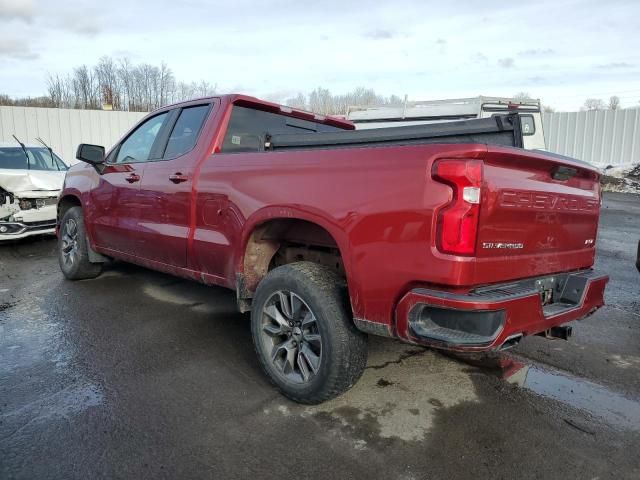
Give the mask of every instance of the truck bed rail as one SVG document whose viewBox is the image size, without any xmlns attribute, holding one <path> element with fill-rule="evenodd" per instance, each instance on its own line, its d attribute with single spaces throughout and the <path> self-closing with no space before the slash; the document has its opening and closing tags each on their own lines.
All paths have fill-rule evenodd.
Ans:
<svg viewBox="0 0 640 480">
<path fill-rule="evenodd" d="M 267 135 L 265 139 L 265 150 L 271 151 L 319 149 L 340 147 L 345 148 L 377 146 L 427 144 L 442 143 L 453 143 L 468 144 L 472 143 L 508 146 L 523 148 L 523 140 L 518 113 L 503 115 L 498 115 L 488 118 L 420 125 L 334 132 L 323 132 Z"/>
</svg>

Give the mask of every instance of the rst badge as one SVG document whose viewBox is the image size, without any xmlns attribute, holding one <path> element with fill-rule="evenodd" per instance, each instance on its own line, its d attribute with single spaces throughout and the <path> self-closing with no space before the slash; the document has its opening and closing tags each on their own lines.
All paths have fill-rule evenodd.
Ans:
<svg viewBox="0 0 640 480">
<path fill-rule="evenodd" d="M 525 244 L 521 243 L 497 242 L 496 242 L 482 242 L 482 249 L 523 249 Z"/>
</svg>

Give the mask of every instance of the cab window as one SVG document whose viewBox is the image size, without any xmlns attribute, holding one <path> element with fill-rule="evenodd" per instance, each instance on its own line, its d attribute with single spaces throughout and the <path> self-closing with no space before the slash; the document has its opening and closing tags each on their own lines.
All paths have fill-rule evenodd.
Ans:
<svg viewBox="0 0 640 480">
<path fill-rule="evenodd" d="M 114 163 L 123 163 L 144 162 L 149 160 L 153 145 L 158 135 L 167 116 L 167 111 L 149 119 L 137 128 L 121 145 L 119 149 Z"/>
<path fill-rule="evenodd" d="M 188 152 L 194 148 L 200 131 L 201 130 L 210 108 L 210 105 L 201 105 L 182 109 L 179 117 L 170 135 L 164 155 L 164 159 L 173 159 Z"/>
<path fill-rule="evenodd" d="M 234 105 L 232 111 L 221 151 L 228 153 L 259 151 L 264 150 L 264 143 L 266 134 L 274 135 L 279 134 L 304 133 L 320 132 L 341 131 L 342 129 L 333 126 L 270 112 Z"/>
</svg>

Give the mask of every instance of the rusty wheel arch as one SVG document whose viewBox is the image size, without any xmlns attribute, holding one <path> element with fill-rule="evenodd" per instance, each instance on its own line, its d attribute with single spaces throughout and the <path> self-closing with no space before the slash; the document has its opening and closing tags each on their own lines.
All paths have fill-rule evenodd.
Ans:
<svg viewBox="0 0 640 480">
<path fill-rule="evenodd" d="M 306 220 L 294 218 L 278 218 L 268 220 L 256 226 L 250 234 L 244 250 L 241 265 L 242 270 L 236 274 L 236 286 L 239 309 L 243 312 L 249 311 L 251 299 L 258 285 L 270 270 L 278 266 L 297 261 L 311 261 L 333 267 L 346 281 L 341 251 L 337 242 L 328 230 L 319 224 Z"/>
</svg>

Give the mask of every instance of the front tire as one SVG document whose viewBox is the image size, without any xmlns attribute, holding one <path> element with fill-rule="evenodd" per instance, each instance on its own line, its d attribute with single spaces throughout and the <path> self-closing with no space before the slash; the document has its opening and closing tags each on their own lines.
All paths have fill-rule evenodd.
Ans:
<svg viewBox="0 0 640 480">
<path fill-rule="evenodd" d="M 285 396 L 299 403 L 317 404 L 338 396 L 353 386 L 363 373 L 367 357 L 367 336 L 356 329 L 351 317 L 340 278 L 326 267 L 309 262 L 299 262 L 275 268 L 260 282 L 252 303 L 251 326 L 254 345 L 262 368 L 273 383 Z"/>
<path fill-rule="evenodd" d="M 98 263 L 93 263 L 89 261 L 89 247 L 83 217 L 82 207 L 76 206 L 66 211 L 61 221 L 58 242 L 58 255 L 60 268 L 65 277 L 70 280 L 76 280 L 94 278 L 98 276 L 102 270 L 102 264 Z"/>
</svg>

